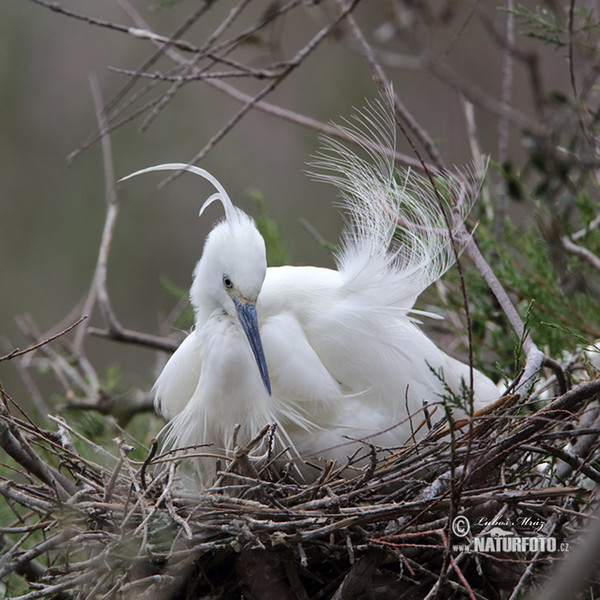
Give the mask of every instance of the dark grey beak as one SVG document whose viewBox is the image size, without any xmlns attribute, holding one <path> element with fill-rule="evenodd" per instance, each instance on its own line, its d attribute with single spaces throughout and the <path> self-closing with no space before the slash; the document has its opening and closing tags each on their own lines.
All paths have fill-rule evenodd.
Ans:
<svg viewBox="0 0 600 600">
<path fill-rule="evenodd" d="M 237 310 L 239 320 L 246 335 L 255 358 L 262 380 L 269 395 L 271 395 L 271 388 L 270 381 L 262 344 L 259 333 L 256 309 L 256 306 L 252 303 L 245 303 L 232 296 L 235 305 Z"/>
</svg>

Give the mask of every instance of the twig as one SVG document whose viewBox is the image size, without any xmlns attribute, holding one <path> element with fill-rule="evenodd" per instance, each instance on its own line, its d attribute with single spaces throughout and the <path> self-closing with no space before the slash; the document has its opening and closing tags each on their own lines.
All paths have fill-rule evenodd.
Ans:
<svg viewBox="0 0 600 600">
<path fill-rule="evenodd" d="M 169 38 L 159 35 L 147 30 L 130 27 L 115 23 L 87 16 L 65 8 L 61 6 L 56 2 L 51 2 L 43 0 L 29 0 L 35 3 L 43 6 L 53 11 L 68 17 L 83 21 L 91 25 L 116 31 L 127 34 L 140 39 L 144 39 L 152 41 L 156 41 L 176 47 L 180 50 L 195 53 L 199 51 L 197 47 L 187 41 Z M 206 5 L 211 4 L 206 1 Z"/>
<path fill-rule="evenodd" d="M 74 323 L 56 334 L 23 350 L 16 349 L 4 356 L 0 357 L 0 362 L 14 358 L 34 351 L 50 343 L 66 334 L 88 318 L 88 315 L 84 315 Z"/>
<path fill-rule="evenodd" d="M 574 243 L 568 236 L 561 237 L 561 242 L 565 249 L 577 255 L 584 259 L 596 269 L 600 271 L 600 258 L 586 248 Z"/>
</svg>

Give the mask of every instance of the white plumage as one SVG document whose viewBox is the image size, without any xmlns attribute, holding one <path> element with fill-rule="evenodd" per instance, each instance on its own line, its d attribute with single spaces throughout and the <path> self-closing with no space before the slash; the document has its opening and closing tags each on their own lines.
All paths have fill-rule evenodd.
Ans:
<svg viewBox="0 0 600 600">
<path fill-rule="evenodd" d="M 369 107 L 343 130 L 362 143 L 362 157 L 330 138 L 316 162 L 321 178 L 340 188 L 348 219 L 336 270 L 306 266 L 267 268 L 264 242 L 252 219 L 234 207 L 222 186 L 204 170 L 181 164 L 166 164 L 136 172 L 185 169 L 209 179 L 218 190 L 204 205 L 218 199 L 224 206 L 225 216 L 207 236 L 201 259 L 196 266 L 190 296 L 195 312 L 195 327 L 167 363 L 155 386 L 157 410 L 169 420 L 166 442 L 176 448 L 211 443 L 206 454 L 231 456 L 237 423 L 236 443 L 244 445 L 267 424 L 275 424 L 275 451 L 288 447 L 287 458 L 293 459 L 307 479 L 319 473 L 303 465 L 302 458 L 323 456 L 343 462 L 363 441 L 378 446 L 398 446 L 410 440 L 412 431 L 423 421 L 423 403 L 440 403 L 445 387 L 433 372 L 442 373 L 447 386 L 459 395 L 462 383 L 469 384 L 469 367 L 447 355 L 423 334 L 411 316 L 416 297 L 454 262 L 453 250 L 444 217 L 429 181 L 411 172 L 395 173 L 392 151 L 395 147 L 395 126 L 387 105 L 378 103 Z M 438 187 L 446 198 L 461 197 L 458 211 L 464 219 L 478 190 L 460 175 L 438 178 Z M 494 383 L 478 371 L 474 371 L 474 410 L 499 397 Z M 202 482 L 208 486 L 214 474 L 215 458 L 197 459 Z M 256 458 L 267 453 L 267 441 L 255 451 Z"/>
</svg>

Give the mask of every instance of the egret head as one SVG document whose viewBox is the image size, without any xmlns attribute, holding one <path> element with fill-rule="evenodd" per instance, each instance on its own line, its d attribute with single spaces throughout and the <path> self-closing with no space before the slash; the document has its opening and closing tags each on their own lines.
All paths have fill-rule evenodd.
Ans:
<svg viewBox="0 0 600 600">
<path fill-rule="evenodd" d="M 267 266 L 265 244 L 252 219 L 239 210 L 235 208 L 233 214 L 227 214 L 226 219 L 217 224 L 207 237 L 202 256 L 194 272 L 194 279 L 190 293 L 190 298 L 197 315 L 220 310 L 234 320 L 238 320 L 248 340 L 266 390 L 271 393 L 270 382 L 258 327 L 256 304 L 266 273 Z"/>
<path fill-rule="evenodd" d="M 234 207 L 222 185 L 209 173 L 201 168 L 180 163 L 171 163 L 150 167 L 136 172 L 122 179 L 151 171 L 166 170 L 189 171 L 210 181 L 218 191 L 206 200 L 200 211 L 200 216 L 207 206 L 217 199 L 222 203 L 226 217 L 216 225 L 207 237 L 202 255 L 194 271 L 194 278 L 190 293 L 190 299 L 198 316 L 220 311 L 239 322 L 248 340 L 266 390 L 271 393 L 270 382 L 258 327 L 256 304 L 267 270 L 265 244 L 253 220 L 242 211 Z"/>
<path fill-rule="evenodd" d="M 220 310 L 234 320 L 238 320 L 248 340 L 266 390 L 271 393 L 270 382 L 263 350 L 259 334 L 256 304 L 267 270 L 265 243 L 253 220 L 240 210 L 232 207 L 233 210 L 226 210 L 226 218 L 215 226 L 206 240 L 203 252 L 194 272 L 194 280 L 189 295 L 197 315 Z"/>
<path fill-rule="evenodd" d="M 196 267 L 194 274 L 194 280 L 190 294 L 191 301 L 196 310 L 213 309 L 220 305 L 227 314 L 234 316 L 237 310 L 235 300 L 255 304 L 264 280 L 267 266 L 265 244 L 252 219 L 237 208 L 234 213 L 215 225 L 206 240 L 201 258 Z"/>
</svg>

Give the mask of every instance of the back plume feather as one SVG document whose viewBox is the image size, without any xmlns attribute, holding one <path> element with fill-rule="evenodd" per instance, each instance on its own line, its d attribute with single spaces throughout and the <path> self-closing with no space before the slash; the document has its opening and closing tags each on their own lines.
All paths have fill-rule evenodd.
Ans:
<svg viewBox="0 0 600 600">
<path fill-rule="evenodd" d="M 365 279 L 369 280 L 373 293 L 378 294 L 376 282 L 381 281 L 380 291 L 386 292 L 380 302 L 410 309 L 418 295 L 441 276 L 455 261 L 453 243 L 479 192 L 484 174 L 468 168 L 448 173 L 433 173 L 434 188 L 428 176 L 423 176 L 410 169 L 395 168 L 396 127 L 394 119 L 393 99 L 391 88 L 386 98 L 372 103 L 341 125 L 333 124 L 358 150 L 352 150 L 339 140 L 324 136 L 321 150 L 315 156 L 310 166 L 318 170 L 310 173 L 315 179 L 335 185 L 339 190 L 347 216 L 341 252 L 337 255 L 338 268 L 350 285 L 355 282 L 354 288 L 364 290 Z M 452 238 L 447 224 L 452 228 Z"/>
</svg>

